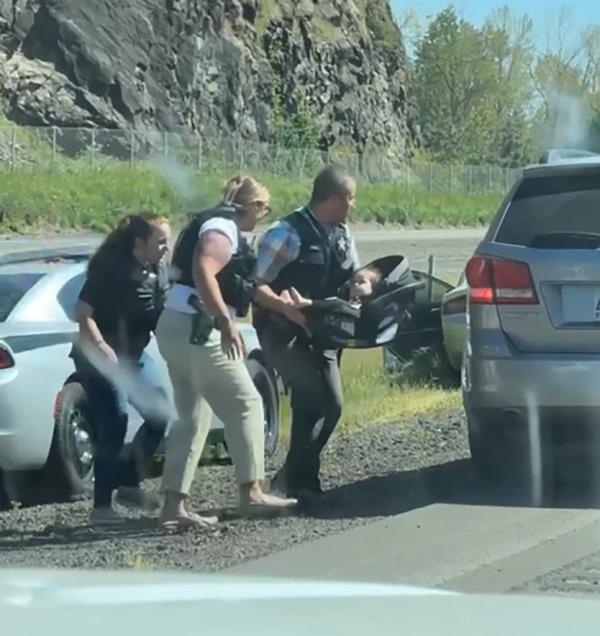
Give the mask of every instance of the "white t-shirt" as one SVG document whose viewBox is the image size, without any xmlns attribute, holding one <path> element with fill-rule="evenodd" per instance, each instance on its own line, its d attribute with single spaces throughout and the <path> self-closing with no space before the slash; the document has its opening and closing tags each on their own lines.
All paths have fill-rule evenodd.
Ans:
<svg viewBox="0 0 600 636">
<path fill-rule="evenodd" d="M 218 231 L 227 237 L 231 241 L 233 255 L 237 252 L 239 247 L 238 234 L 239 230 L 235 222 L 226 218 L 215 217 L 207 221 L 201 226 L 198 234 L 199 238 L 204 234 L 210 231 Z M 171 288 L 164 307 L 176 311 L 183 313 L 194 314 L 195 310 L 189 306 L 188 301 L 190 294 L 196 292 L 195 288 L 176 283 Z M 235 311 L 232 307 L 228 307 L 231 318 L 235 318 Z"/>
</svg>

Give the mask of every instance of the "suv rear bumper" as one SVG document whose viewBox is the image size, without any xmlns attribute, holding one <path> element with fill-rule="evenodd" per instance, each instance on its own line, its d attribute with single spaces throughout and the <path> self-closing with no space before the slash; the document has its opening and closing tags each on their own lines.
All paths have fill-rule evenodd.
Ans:
<svg viewBox="0 0 600 636">
<path fill-rule="evenodd" d="M 496 359 L 471 356 L 465 358 L 463 374 L 463 391 L 470 410 L 481 409 L 552 409 L 556 408 L 577 409 L 600 409 L 600 358 L 579 356 L 570 358 L 563 356 L 519 356 Z"/>
</svg>

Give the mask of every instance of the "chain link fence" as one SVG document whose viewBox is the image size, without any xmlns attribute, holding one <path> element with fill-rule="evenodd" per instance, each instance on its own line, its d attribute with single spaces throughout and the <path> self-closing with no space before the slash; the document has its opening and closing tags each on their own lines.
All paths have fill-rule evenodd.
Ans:
<svg viewBox="0 0 600 636">
<path fill-rule="evenodd" d="M 313 177 L 323 166 L 333 163 L 342 166 L 364 183 L 379 184 L 393 184 L 404 189 L 444 194 L 480 194 L 505 193 L 520 174 L 520 170 L 490 165 L 456 165 L 429 163 L 401 163 L 387 156 L 385 152 L 353 154 L 332 150 L 323 152 L 307 148 L 290 148 L 231 137 L 223 136 L 206 140 L 188 131 L 183 133 L 124 130 L 3 126 L 0 130 L 0 172 L 49 169 L 67 169 L 75 164 L 96 169 L 117 165 L 134 167 L 139 164 L 151 164 L 158 161 L 189 167 L 206 174 L 241 170 L 264 175 L 290 176 L 296 178 Z"/>
</svg>

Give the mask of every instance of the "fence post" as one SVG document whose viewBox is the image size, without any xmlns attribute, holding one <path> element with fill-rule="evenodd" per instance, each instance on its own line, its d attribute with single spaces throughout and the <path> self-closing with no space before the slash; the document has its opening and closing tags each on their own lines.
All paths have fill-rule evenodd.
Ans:
<svg viewBox="0 0 600 636">
<path fill-rule="evenodd" d="M 16 169 L 16 125 L 13 125 L 11 132 L 11 172 Z"/>
<path fill-rule="evenodd" d="M 202 138 L 198 133 L 198 149 L 197 164 L 198 172 L 201 173 L 202 169 L 202 155 L 203 149 Z"/>
<path fill-rule="evenodd" d="M 272 166 L 273 166 L 273 173 L 277 175 L 278 161 L 280 149 L 280 145 L 276 143 L 276 147 L 275 154 Z"/>
<path fill-rule="evenodd" d="M 168 156 L 169 149 L 168 134 L 165 130 L 163 133 L 163 156 L 166 157 Z"/>
<path fill-rule="evenodd" d="M 54 166 L 56 162 L 57 150 L 57 134 L 58 130 L 56 126 L 52 126 L 52 166 Z"/>
<path fill-rule="evenodd" d="M 92 128 L 91 133 L 90 154 L 90 164 L 93 168 L 94 167 L 95 161 L 95 152 L 96 134 L 96 130 Z"/>
<path fill-rule="evenodd" d="M 244 167 L 244 141 L 242 137 L 240 135 L 239 142 L 239 170 L 242 171 Z"/>
<path fill-rule="evenodd" d="M 300 178 L 302 179 L 304 176 L 304 171 L 306 162 L 306 158 L 308 150 L 306 147 L 303 150 L 302 158 L 300 168 Z"/>
<path fill-rule="evenodd" d="M 433 301 L 433 278 L 435 275 L 435 255 L 431 254 L 428 257 L 428 265 L 429 287 L 429 302 L 432 303 Z"/>
<path fill-rule="evenodd" d="M 131 129 L 130 140 L 130 168 L 132 169 L 134 165 L 135 157 L 135 132 L 133 128 Z"/>
<path fill-rule="evenodd" d="M 473 166 L 469 165 L 468 189 L 468 194 L 470 195 L 472 194 L 473 180 Z"/>
</svg>

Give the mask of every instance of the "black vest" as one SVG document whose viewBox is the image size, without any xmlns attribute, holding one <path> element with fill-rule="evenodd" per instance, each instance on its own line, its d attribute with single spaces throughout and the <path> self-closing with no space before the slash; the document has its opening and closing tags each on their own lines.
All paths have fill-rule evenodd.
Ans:
<svg viewBox="0 0 600 636">
<path fill-rule="evenodd" d="M 300 238 L 300 252 L 297 259 L 283 268 L 270 286 L 277 294 L 294 286 L 303 295 L 315 300 L 338 295 L 340 288 L 351 278 L 355 266 L 352 258 L 350 237 L 344 224 L 338 223 L 328 231 L 317 221 L 308 209 L 304 208 L 284 218 L 295 230 Z"/>
<path fill-rule="evenodd" d="M 247 315 L 255 290 L 254 274 L 256 259 L 251 247 L 238 229 L 238 249 L 229 262 L 216 276 L 225 303 L 235 309 L 238 316 L 243 317 Z M 180 235 L 174 248 L 172 264 L 175 271 L 174 282 L 194 288 L 195 284 L 192 271 L 194 264 L 194 255 L 201 226 L 210 219 L 218 217 L 235 221 L 236 213 L 234 209 L 222 205 L 213 209 L 201 213 L 194 217 Z"/>
</svg>

